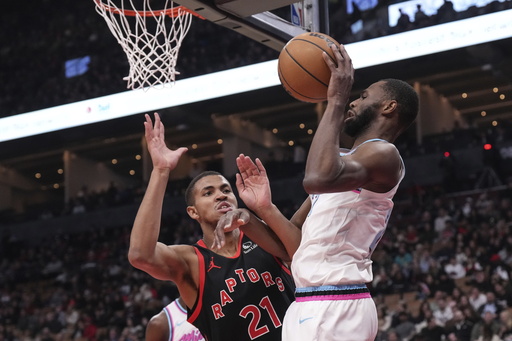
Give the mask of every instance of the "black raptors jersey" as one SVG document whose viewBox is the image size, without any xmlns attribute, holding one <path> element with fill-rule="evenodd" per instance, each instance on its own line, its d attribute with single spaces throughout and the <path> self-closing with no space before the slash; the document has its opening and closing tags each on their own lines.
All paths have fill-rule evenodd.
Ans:
<svg viewBox="0 0 512 341">
<path fill-rule="evenodd" d="M 196 326 L 203 334 L 206 340 L 210 341 L 281 340 L 281 326 L 287 308 L 294 299 L 294 291 L 295 287 L 289 270 L 276 258 L 262 249 L 248 238 L 241 233 L 237 255 L 231 258 L 221 256 L 207 249 L 202 240 L 194 245 L 199 261 L 199 289 L 197 302 L 189 312 L 188 321 Z"/>
</svg>

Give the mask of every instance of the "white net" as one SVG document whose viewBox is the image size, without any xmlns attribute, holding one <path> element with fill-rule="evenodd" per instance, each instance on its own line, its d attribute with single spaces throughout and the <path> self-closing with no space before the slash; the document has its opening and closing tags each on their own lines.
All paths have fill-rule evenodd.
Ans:
<svg viewBox="0 0 512 341">
<path fill-rule="evenodd" d="M 111 0 L 94 0 L 96 4 L 96 10 L 105 20 L 110 30 L 126 54 L 130 68 L 128 76 L 123 78 L 127 83 L 127 88 L 132 89 L 172 86 L 175 81 L 175 76 L 180 73 L 176 71 L 176 64 L 181 44 L 189 29 L 192 21 L 192 13 L 181 6 L 175 7 L 173 1 L 165 0 L 164 8 L 153 10 L 149 4 L 150 0 L 143 0 L 142 4 L 137 9 L 132 0 L 122 0 L 118 6 Z"/>
</svg>

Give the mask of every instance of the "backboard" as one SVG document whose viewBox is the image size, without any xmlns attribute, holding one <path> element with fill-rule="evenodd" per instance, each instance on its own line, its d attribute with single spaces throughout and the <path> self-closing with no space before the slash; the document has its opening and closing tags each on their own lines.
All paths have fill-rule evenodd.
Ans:
<svg viewBox="0 0 512 341">
<path fill-rule="evenodd" d="M 280 51 L 289 40 L 299 34 L 307 32 L 321 32 L 329 35 L 328 14 L 328 0 L 304 0 L 298 2 L 295 0 L 179 0 L 179 4 L 186 7 L 212 22 L 237 32 L 276 50 Z M 289 20 L 270 11 L 278 9 L 284 9 L 289 6 L 290 15 Z"/>
</svg>

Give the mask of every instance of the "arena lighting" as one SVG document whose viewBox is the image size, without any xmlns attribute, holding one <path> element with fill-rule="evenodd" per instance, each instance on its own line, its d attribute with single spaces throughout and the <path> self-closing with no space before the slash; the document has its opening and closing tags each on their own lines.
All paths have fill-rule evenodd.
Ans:
<svg viewBox="0 0 512 341">
<path fill-rule="evenodd" d="M 0 142 L 104 121 L 157 110 L 206 100 L 273 86 L 279 84 L 277 73 L 277 60 L 242 67 L 185 79 L 177 81 L 172 87 L 168 86 L 157 88 L 133 90 L 45 109 L 8 117 L 0 119 Z"/>
<path fill-rule="evenodd" d="M 492 148 L 492 144 L 486 143 L 485 145 L 484 143 L 483 149 L 486 150 L 491 150 Z"/>
<path fill-rule="evenodd" d="M 0 142 L 99 122 L 186 104 L 279 85 L 276 60 L 266 62 L 180 80 L 172 87 L 166 87 L 162 89 L 143 89 L 130 91 L 21 114 L 0 119 Z M 512 9 L 499 12 L 379 38 L 348 44 L 346 48 L 353 60 L 354 67 L 357 69 L 459 48 L 512 37 Z"/>
</svg>

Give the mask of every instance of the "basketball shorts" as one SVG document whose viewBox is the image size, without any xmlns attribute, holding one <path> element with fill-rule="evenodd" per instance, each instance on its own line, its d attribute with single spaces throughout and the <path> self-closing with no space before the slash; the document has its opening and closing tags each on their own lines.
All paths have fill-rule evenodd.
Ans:
<svg viewBox="0 0 512 341">
<path fill-rule="evenodd" d="M 286 313 L 283 324 L 283 341 L 374 341 L 378 330 L 378 318 L 375 304 L 366 285 L 329 286 L 300 288 L 296 288 L 296 301 L 291 304 Z"/>
</svg>

